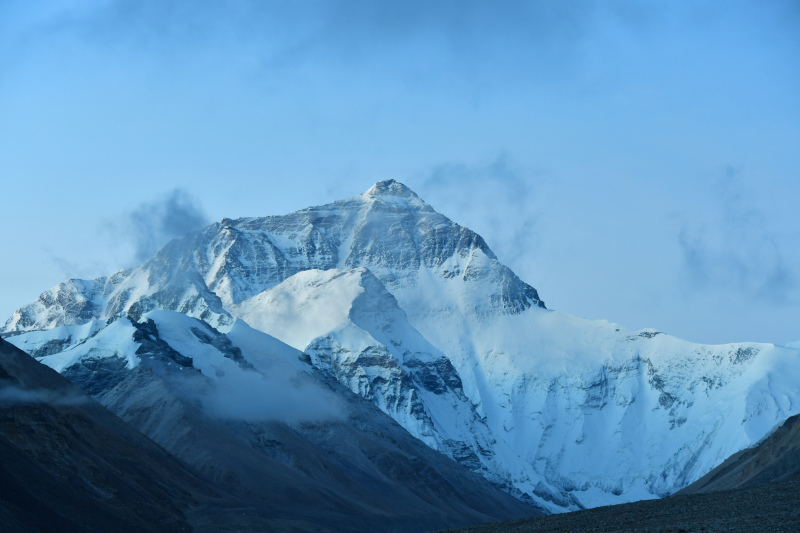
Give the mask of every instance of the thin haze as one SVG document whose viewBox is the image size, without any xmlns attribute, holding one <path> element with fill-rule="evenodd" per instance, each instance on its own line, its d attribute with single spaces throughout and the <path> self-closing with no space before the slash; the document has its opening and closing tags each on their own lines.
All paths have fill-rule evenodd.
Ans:
<svg viewBox="0 0 800 533">
<path fill-rule="evenodd" d="M 187 191 L 175 189 L 159 200 L 143 203 L 118 221 L 110 221 L 108 228 L 116 238 L 131 243 L 133 247 L 133 261 L 137 264 L 144 262 L 155 253 L 167 242 L 173 239 L 182 237 L 192 231 L 206 226 L 210 222 L 201 208 Z"/>
<path fill-rule="evenodd" d="M 86 404 L 91 401 L 87 396 L 75 394 L 65 394 L 45 389 L 27 389 L 14 385 L 0 383 L 0 406 L 6 406 L 22 404 L 28 404 L 43 403 L 55 406 L 77 406 Z"/>
<path fill-rule="evenodd" d="M 652 327 L 699 342 L 751 341 L 786 342 L 800 340 L 800 218 L 797 207 L 800 185 L 800 4 L 794 1 L 441 1 L 312 1 L 306 2 L 106 0 L 22 2 L 0 3 L 0 170 L 6 201 L 1 213 L 7 257 L 0 265 L 3 285 L 0 313 L 5 315 L 67 277 L 97 277 L 131 265 L 183 230 L 210 219 L 278 214 L 359 194 L 380 178 L 404 181 L 441 212 L 482 234 L 501 259 L 538 290 L 549 307 L 592 318 L 605 318 L 632 328 Z M 177 190 L 186 203 L 177 225 L 160 226 L 158 208 L 128 232 L 133 215 L 166 201 Z"/>
<path fill-rule="evenodd" d="M 198 374 L 185 374 L 172 378 L 175 386 L 195 402 L 203 406 L 206 413 L 225 420 L 260 421 L 278 421 L 292 424 L 304 422 L 325 420 L 329 421 L 340 420 L 347 416 L 347 409 L 336 395 L 309 376 L 285 367 L 273 366 L 269 375 L 252 371 L 230 372 L 208 379 Z"/>
</svg>

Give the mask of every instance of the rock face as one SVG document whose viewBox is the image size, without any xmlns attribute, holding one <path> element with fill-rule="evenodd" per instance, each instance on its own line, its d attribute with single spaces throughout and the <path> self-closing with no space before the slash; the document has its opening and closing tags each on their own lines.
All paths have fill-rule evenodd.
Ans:
<svg viewBox="0 0 800 533">
<path fill-rule="evenodd" d="M 57 326 L 82 324 L 94 318 L 108 318 L 123 312 L 137 314 L 158 308 L 172 310 L 207 320 L 214 325 L 231 322 L 226 308 L 277 284 L 299 272 L 311 269 L 352 268 L 365 266 L 391 288 L 415 283 L 420 270 L 441 280 L 456 279 L 467 288 L 483 286 L 487 275 L 492 279 L 492 293 L 463 302 L 479 314 L 522 311 L 532 305 L 544 307 L 536 291 L 499 262 L 480 236 L 437 213 L 401 183 L 389 181 L 379 183 L 359 197 L 325 206 L 307 209 L 285 216 L 231 220 L 225 219 L 186 239 L 171 242 L 142 266 L 92 281 L 70 280 L 46 292 L 35 302 L 16 311 L 6 324 L 5 331 L 23 331 L 47 329 Z"/>
<path fill-rule="evenodd" d="M 729 455 L 753 443 L 799 408 L 798 349 L 753 343 L 708 346 L 689 343 L 652 330 L 633 332 L 604 321 L 589 321 L 546 309 L 536 290 L 499 262 L 480 236 L 440 215 L 404 185 L 389 180 L 354 198 L 277 217 L 227 219 L 166 246 L 142 266 L 93 281 L 70 280 L 43 294 L 37 301 L 16 311 L 6 324 L 4 335 L 62 371 L 57 355 L 67 353 L 80 334 L 58 334 L 41 343 L 42 332 L 67 327 L 88 331 L 121 314 L 136 321 L 159 308 L 193 316 L 226 333 L 237 318 L 305 353 L 316 369 L 375 405 L 420 440 L 523 499 L 555 512 L 671 494 L 703 475 Z"/>
</svg>

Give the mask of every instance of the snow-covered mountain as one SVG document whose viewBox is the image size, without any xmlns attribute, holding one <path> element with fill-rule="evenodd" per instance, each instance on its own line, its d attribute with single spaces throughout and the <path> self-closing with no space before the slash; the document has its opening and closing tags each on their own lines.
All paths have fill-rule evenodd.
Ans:
<svg viewBox="0 0 800 533">
<path fill-rule="evenodd" d="M 422 441 L 520 497 L 554 512 L 667 495 L 694 481 L 733 453 L 755 442 L 789 416 L 800 411 L 800 350 L 752 343 L 711 346 L 689 343 L 652 330 L 633 332 L 604 321 L 590 321 L 546 309 L 536 290 L 499 262 L 480 236 L 442 216 L 401 183 L 385 180 L 355 198 L 278 217 L 224 219 L 184 239 L 173 241 L 142 266 L 92 281 L 70 280 L 46 292 L 35 302 L 16 311 L 4 326 L 8 340 L 44 358 L 46 363 L 68 373 L 67 352 L 110 319 L 125 314 L 139 321 L 158 308 L 199 318 L 222 332 L 234 331 L 236 318 L 306 354 L 315 367 L 379 407 Z M 79 333 L 44 334 L 66 326 Z"/>
</svg>

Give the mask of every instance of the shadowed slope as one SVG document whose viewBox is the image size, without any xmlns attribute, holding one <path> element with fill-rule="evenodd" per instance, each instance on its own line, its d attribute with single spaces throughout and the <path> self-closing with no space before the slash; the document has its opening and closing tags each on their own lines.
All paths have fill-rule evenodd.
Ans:
<svg viewBox="0 0 800 533">
<path fill-rule="evenodd" d="M 484 525 L 455 530 L 459 533 L 518 533 L 551 532 L 593 532 L 598 533 L 625 532 L 648 533 L 708 532 L 749 533 L 759 531 L 782 532 L 795 532 L 800 530 L 800 482 L 770 483 L 729 491 L 675 496 L 659 500 L 650 500 L 543 517 Z"/>
<path fill-rule="evenodd" d="M 687 494 L 725 490 L 771 482 L 792 481 L 800 481 L 800 414 L 790 418 L 756 446 L 741 451 L 728 458 L 720 465 L 698 480 L 682 490 L 677 494 Z"/>
<path fill-rule="evenodd" d="M 204 485 L 178 460 L 105 409 L 57 373 L 6 342 L 0 340 L 0 491 L 0 517 L 4 531 L 192 531 L 182 512 L 194 502 L 192 492 L 204 492 Z"/>
</svg>

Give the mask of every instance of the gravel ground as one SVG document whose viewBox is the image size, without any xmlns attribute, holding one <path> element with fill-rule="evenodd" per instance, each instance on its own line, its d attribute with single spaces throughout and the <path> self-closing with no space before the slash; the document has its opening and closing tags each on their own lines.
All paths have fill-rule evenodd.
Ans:
<svg viewBox="0 0 800 533">
<path fill-rule="evenodd" d="M 699 494 L 673 496 L 665 499 L 645 501 L 535 518 L 481 525 L 450 531 L 464 533 L 585 532 L 795 532 L 800 532 L 800 481 L 778 483 L 768 483 L 736 490 Z"/>
</svg>

